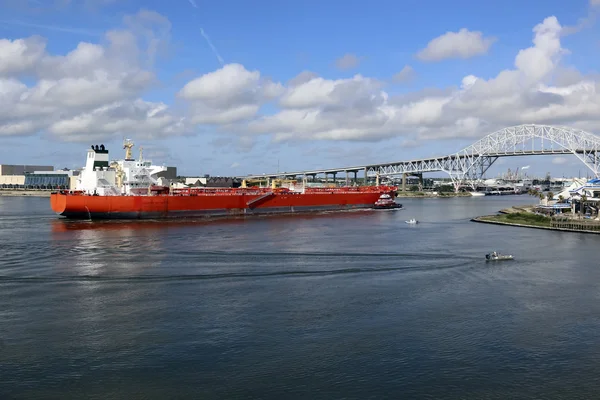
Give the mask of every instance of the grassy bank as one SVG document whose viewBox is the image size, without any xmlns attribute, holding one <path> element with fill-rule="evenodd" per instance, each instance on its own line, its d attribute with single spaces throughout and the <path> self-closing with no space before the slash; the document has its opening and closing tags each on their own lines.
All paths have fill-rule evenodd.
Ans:
<svg viewBox="0 0 600 400">
<path fill-rule="evenodd" d="M 499 223 L 521 225 L 525 226 L 544 227 L 551 228 L 551 218 L 541 215 L 523 212 L 512 212 L 514 213 L 484 216 L 475 218 L 479 222 L 484 222 Z"/>
</svg>

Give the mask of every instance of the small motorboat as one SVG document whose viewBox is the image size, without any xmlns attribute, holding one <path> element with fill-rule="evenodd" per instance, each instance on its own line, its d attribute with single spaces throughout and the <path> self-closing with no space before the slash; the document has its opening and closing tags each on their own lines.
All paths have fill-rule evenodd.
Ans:
<svg viewBox="0 0 600 400">
<path fill-rule="evenodd" d="M 418 221 L 415 219 L 413 218 L 407 221 L 404 221 L 408 224 L 418 224 Z"/>
<path fill-rule="evenodd" d="M 487 254 L 486 255 L 486 260 L 489 261 L 495 261 L 508 260 L 512 260 L 515 258 L 511 255 L 504 255 L 500 254 L 495 251 Z"/>
<path fill-rule="evenodd" d="M 396 203 L 390 194 L 384 193 L 379 198 L 373 205 L 373 209 L 386 209 L 384 210 L 393 209 L 398 209 L 402 208 L 402 204 Z"/>
</svg>

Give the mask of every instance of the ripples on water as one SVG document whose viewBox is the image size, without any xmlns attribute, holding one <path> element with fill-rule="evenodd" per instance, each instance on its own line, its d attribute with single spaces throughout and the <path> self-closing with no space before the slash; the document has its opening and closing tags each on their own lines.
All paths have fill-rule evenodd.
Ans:
<svg viewBox="0 0 600 400">
<path fill-rule="evenodd" d="M 513 204 L 533 202 L 531 197 L 403 200 L 405 211 L 369 211 L 241 220 L 161 222 L 70 222 L 58 219 L 49 210 L 48 198 L 0 198 L 0 398 L 9 398 L 243 398 L 462 398 L 485 399 L 546 398 L 594 398 L 600 388 L 595 374 L 600 354 L 597 342 L 600 283 L 596 253 L 599 236 L 530 230 L 472 223 L 469 219 Z M 515 254 L 516 261 L 485 264 L 483 255 L 492 249 Z M 422 222 L 415 227 L 403 222 L 413 216 Z"/>
</svg>

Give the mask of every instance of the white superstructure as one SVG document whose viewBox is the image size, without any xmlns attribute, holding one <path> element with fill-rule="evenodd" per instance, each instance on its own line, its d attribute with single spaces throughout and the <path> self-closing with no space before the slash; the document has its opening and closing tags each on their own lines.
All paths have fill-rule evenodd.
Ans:
<svg viewBox="0 0 600 400">
<path fill-rule="evenodd" d="M 131 152 L 134 143 L 130 140 L 125 140 L 123 148 L 127 151 L 124 160 L 109 161 L 108 150 L 102 145 L 91 146 L 87 153 L 86 165 L 78 177 L 76 190 L 80 190 L 90 194 L 95 194 L 103 196 L 116 195 L 147 195 L 151 186 L 169 186 L 165 179 L 155 176 L 161 172 L 167 171 L 167 167 L 154 165 L 150 160 L 143 160 L 141 150 L 139 160 L 132 159 Z"/>
</svg>

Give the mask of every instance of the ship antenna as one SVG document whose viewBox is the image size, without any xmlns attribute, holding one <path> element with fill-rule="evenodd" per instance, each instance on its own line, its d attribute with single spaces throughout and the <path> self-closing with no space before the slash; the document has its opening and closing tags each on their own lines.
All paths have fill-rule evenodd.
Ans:
<svg viewBox="0 0 600 400">
<path fill-rule="evenodd" d="M 143 159 L 143 147 L 140 146 L 139 153 L 140 153 L 139 158 L 140 163 Z"/>
</svg>

